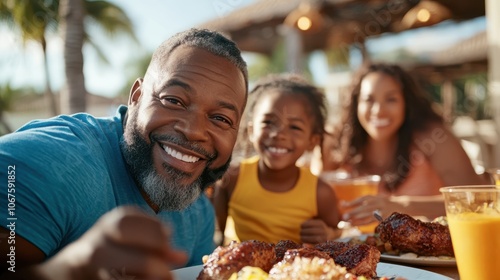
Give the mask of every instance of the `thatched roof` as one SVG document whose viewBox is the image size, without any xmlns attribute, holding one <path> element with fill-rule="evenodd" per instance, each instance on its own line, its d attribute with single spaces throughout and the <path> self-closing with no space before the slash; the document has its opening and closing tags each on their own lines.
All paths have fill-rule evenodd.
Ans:
<svg viewBox="0 0 500 280">
<path fill-rule="evenodd" d="M 448 48 L 431 54 L 430 61 L 435 65 L 441 65 L 445 66 L 448 65 L 461 64 L 471 62 L 477 62 L 486 61 L 487 59 L 488 44 L 487 40 L 486 31 L 483 31 Z"/>
<path fill-rule="evenodd" d="M 469 74 L 484 73 L 488 71 L 488 57 L 487 53 L 488 49 L 487 37 L 486 31 L 482 31 L 471 37 L 457 43 L 448 48 L 439 51 L 433 52 L 427 54 L 427 62 L 411 66 L 412 71 L 423 77 L 427 77 L 427 79 L 436 83 L 444 81 L 442 80 L 459 78 Z"/>
<path fill-rule="evenodd" d="M 324 22 L 323 27 L 315 33 L 301 33 L 304 51 L 308 52 L 318 49 L 323 49 L 337 44 L 351 44 L 364 41 L 364 38 L 387 32 L 398 32 L 419 26 L 403 26 L 401 20 L 410 9 L 419 4 L 420 0 L 257 0 L 256 2 L 217 19 L 204 23 L 201 27 L 217 30 L 225 33 L 231 38 L 236 41 L 242 50 L 251 52 L 270 53 L 280 41 L 282 36 L 281 27 L 286 17 L 302 3 L 307 2 L 316 7 Z M 449 10 L 451 19 L 462 20 L 485 15 L 485 1 L 481 0 L 421 0 L 438 3 Z"/>
</svg>

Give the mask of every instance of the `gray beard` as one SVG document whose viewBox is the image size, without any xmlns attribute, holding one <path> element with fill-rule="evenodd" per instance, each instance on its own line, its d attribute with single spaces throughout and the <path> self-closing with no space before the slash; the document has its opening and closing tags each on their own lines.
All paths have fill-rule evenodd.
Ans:
<svg viewBox="0 0 500 280">
<path fill-rule="evenodd" d="M 136 179 L 142 187 L 144 191 L 149 197 L 152 202 L 158 206 L 160 210 L 165 210 L 170 211 L 181 210 L 187 207 L 197 199 L 201 193 L 201 185 L 199 179 L 187 186 L 180 186 L 174 179 L 170 180 L 167 180 L 161 177 L 153 168 L 145 171 Z M 168 173 L 174 173 L 173 171 Z"/>
<path fill-rule="evenodd" d="M 213 169 L 208 167 L 211 161 L 207 161 L 207 166 L 199 178 L 190 184 L 184 185 L 180 183 L 182 179 L 190 178 L 190 175 L 166 165 L 163 165 L 164 170 L 170 176 L 167 178 L 158 174 L 154 167 L 152 156 L 152 151 L 154 146 L 159 144 L 151 138 L 151 145 L 145 141 L 138 132 L 136 122 L 136 116 L 129 115 L 128 119 L 132 129 L 125 129 L 123 138 L 121 142 L 121 147 L 122 153 L 135 181 L 142 189 L 147 194 L 149 198 L 160 210 L 173 211 L 183 210 L 195 201 L 206 188 L 220 179 L 230 165 L 230 159 L 221 167 Z M 181 137 L 165 136 L 161 136 L 162 140 L 166 140 L 178 144 L 189 147 L 189 143 Z M 215 155 L 209 155 L 198 148 L 197 151 L 207 156 L 207 158 L 215 158 Z"/>
</svg>

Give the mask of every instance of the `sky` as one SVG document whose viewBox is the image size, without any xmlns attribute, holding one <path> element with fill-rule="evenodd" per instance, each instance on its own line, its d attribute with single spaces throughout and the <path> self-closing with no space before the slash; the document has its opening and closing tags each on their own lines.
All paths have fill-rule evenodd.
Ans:
<svg viewBox="0 0 500 280">
<path fill-rule="evenodd" d="M 212 0 L 208 1 L 192 0 L 109 0 L 124 9 L 132 21 L 136 34 L 143 49 L 151 52 L 164 40 L 173 34 L 225 15 L 233 10 L 242 8 L 255 0 Z M 94 50 L 87 46 L 83 48 L 85 62 L 84 69 L 87 90 L 92 93 L 110 97 L 116 95 L 126 82 L 126 76 L 123 71 L 130 60 L 144 50 L 129 40 L 121 37 L 110 39 L 100 32 L 91 31 L 91 35 L 100 46 L 104 46 L 104 52 L 110 62 L 109 66 L 99 60 Z M 434 50 L 440 49 L 455 43 L 459 40 L 472 36 L 478 32 L 485 29 L 485 20 L 482 18 L 458 24 L 454 23 L 444 23 L 437 27 L 416 30 L 396 35 L 385 35 L 369 40 L 366 44 L 370 51 L 379 52 L 385 52 L 405 47 L 411 51 Z M 42 89 L 44 77 L 42 54 L 39 46 L 33 43 L 22 44 L 12 31 L 4 26 L 0 26 L 0 85 L 5 84 L 7 80 L 14 86 L 26 85 Z M 48 59 L 50 63 L 51 87 L 57 91 L 62 85 L 64 80 L 64 73 L 62 53 L 63 43 L 56 35 L 50 35 L 48 42 Z M 316 83 L 321 86 L 328 77 L 328 68 L 323 57 L 319 54 L 313 56 L 310 66 Z"/>
<path fill-rule="evenodd" d="M 245 6 L 253 2 L 252 0 L 217 0 L 213 1 L 187 0 L 108 0 L 123 8 L 130 18 L 139 41 L 143 48 L 151 52 L 163 41 L 176 33 L 201 24 L 212 19 L 223 16 L 231 11 Z M 106 38 L 101 32 L 91 32 L 91 36 L 100 46 L 104 46 L 104 52 L 111 65 L 107 65 L 98 59 L 97 55 L 92 48 L 84 46 L 84 73 L 86 81 L 86 87 L 89 92 L 105 96 L 113 96 L 122 88 L 126 80 L 123 70 L 128 61 L 141 51 L 134 43 L 121 37 L 113 39 Z M 44 80 L 43 59 L 40 46 L 32 42 L 28 42 L 24 45 L 7 26 L 1 25 L 0 30 L 0 86 L 9 81 L 13 87 L 27 85 L 42 89 Z M 63 49 L 63 42 L 55 35 L 50 35 L 48 42 L 48 50 L 49 72 L 52 77 L 51 85 L 56 91 L 62 86 L 64 79 L 64 73 L 62 53 Z"/>
</svg>

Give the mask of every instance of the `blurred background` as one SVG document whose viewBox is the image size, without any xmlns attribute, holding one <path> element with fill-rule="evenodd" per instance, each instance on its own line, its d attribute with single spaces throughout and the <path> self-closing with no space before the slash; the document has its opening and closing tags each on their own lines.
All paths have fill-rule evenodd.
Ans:
<svg viewBox="0 0 500 280">
<path fill-rule="evenodd" d="M 249 66 L 250 82 L 268 73 L 283 72 L 294 72 L 303 74 L 325 90 L 331 107 L 330 121 L 336 121 L 336 109 L 342 104 L 352 74 L 363 61 L 384 61 L 397 63 L 412 72 L 423 85 L 453 131 L 461 140 L 466 150 L 478 169 L 500 166 L 500 150 L 497 146 L 500 117 L 500 2 L 496 0 L 207 0 L 143 0 L 139 1 L 125 0 L 94 1 L 88 0 L 0 0 L 0 135 L 9 133 L 30 120 L 49 117 L 63 113 L 88 112 L 98 116 L 106 116 L 114 113 L 118 105 L 126 103 L 130 87 L 135 79 L 143 76 L 153 51 L 163 40 L 180 31 L 193 27 L 202 27 L 221 31 L 238 43 Z"/>
</svg>

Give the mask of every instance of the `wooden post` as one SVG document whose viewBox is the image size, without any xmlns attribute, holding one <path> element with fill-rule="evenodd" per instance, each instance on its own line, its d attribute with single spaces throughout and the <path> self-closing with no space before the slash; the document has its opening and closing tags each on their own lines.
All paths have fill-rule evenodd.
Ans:
<svg viewBox="0 0 500 280">
<path fill-rule="evenodd" d="M 284 37 L 285 41 L 286 63 L 286 68 L 287 72 L 303 74 L 304 70 L 304 64 L 303 59 L 304 55 L 302 37 L 300 31 L 295 28 L 285 25 L 283 25 Z"/>
<path fill-rule="evenodd" d="M 500 1 L 496 0 L 485 0 L 486 12 L 486 24 L 488 47 L 488 92 L 491 102 L 491 107 L 496 127 L 497 142 L 494 151 L 495 155 L 494 162 L 497 167 L 500 167 L 500 147 L 497 140 L 500 139 L 500 36 L 497 35 L 500 34 Z"/>
<path fill-rule="evenodd" d="M 452 124 L 454 115 L 454 99 L 455 94 L 453 84 L 451 80 L 447 78 L 446 78 L 441 86 L 441 91 L 443 107 L 443 117 L 446 124 L 446 125 L 450 126 Z"/>
</svg>

